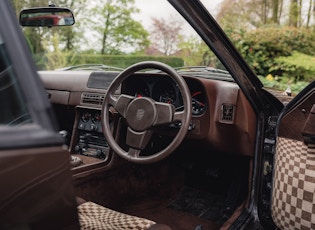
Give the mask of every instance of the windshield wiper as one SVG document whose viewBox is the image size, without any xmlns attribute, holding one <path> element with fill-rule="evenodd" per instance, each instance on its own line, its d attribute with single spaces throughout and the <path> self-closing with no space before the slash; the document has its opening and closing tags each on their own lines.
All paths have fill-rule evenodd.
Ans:
<svg viewBox="0 0 315 230">
<path fill-rule="evenodd" d="M 66 71 L 73 70 L 95 70 L 112 70 L 121 71 L 125 69 L 117 67 L 116 67 L 100 64 L 83 64 L 81 65 L 71 66 L 63 68 L 57 69 L 56 70 Z"/>
</svg>

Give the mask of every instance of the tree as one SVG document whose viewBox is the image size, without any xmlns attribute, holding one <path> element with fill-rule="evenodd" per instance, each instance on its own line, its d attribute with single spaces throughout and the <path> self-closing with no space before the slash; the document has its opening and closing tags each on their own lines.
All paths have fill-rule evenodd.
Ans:
<svg viewBox="0 0 315 230">
<path fill-rule="evenodd" d="M 236 30 L 245 29 L 250 27 L 254 24 L 257 24 L 254 22 L 253 21 L 255 17 L 251 17 L 250 13 L 251 14 L 261 14 L 260 12 L 248 11 L 248 2 L 245 0 L 236 1 L 232 0 L 223 0 L 223 1 L 220 6 L 219 10 L 217 14 L 217 19 L 221 25 L 225 30 Z M 256 8 L 258 8 L 257 5 Z"/>
<path fill-rule="evenodd" d="M 58 29 L 58 33 L 60 34 L 60 42 L 61 42 L 63 46 L 63 50 L 67 51 L 71 51 L 74 49 L 75 45 L 80 39 L 83 35 L 82 31 L 83 29 L 79 20 L 75 20 L 76 22 L 74 26 L 70 26 L 62 27 Z M 82 14 L 82 10 L 86 8 L 87 2 L 86 0 L 60 0 L 59 2 L 59 6 L 67 7 L 67 8 L 71 9 L 74 15 L 75 19 L 80 19 L 80 14 Z"/>
<path fill-rule="evenodd" d="M 276 25 L 280 25 L 280 18 L 282 14 L 283 6 L 283 0 L 242 0 L 238 1 L 230 0 L 225 0 L 221 3 L 217 17 L 217 18 L 224 28 L 242 30 L 250 28 L 251 29 L 272 24 Z"/>
<path fill-rule="evenodd" d="M 25 4 L 28 4 L 29 1 L 25 0 L 11 0 L 12 5 L 15 11 L 17 17 L 18 17 L 20 12 L 23 7 L 25 7 Z"/>
<path fill-rule="evenodd" d="M 74 44 L 79 36 L 80 30 L 75 31 L 74 27 L 70 26 L 68 27 L 42 28 L 23 28 L 24 34 L 27 40 L 31 50 L 33 54 L 43 53 L 45 49 L 49 49 L 42 43 L 44 43 L 48 46 L 55 44 L 56 46 L 56 42 L 51 41 L 56 37 L 54 33 L 59 33 L 59 40 L 57 44 L 59 46 L 65 50 L 69 51 L 74 48 Z M 19 17 L 19 13 L 23 8 L 44 6 L 48 6 L 46 0 L 22 0 L 24 1 L 16 0 L 11 0 L 16 13 L 16 16 Z M 86 0 L 60 0 L 58 6 L 67 7 L 73 11 L 75 17 L 77 17 L 79 13 L 85 6 Z"/>
<path fill-rule="evenodd" d="M 37 54 L 42 53 L 44 52 L 44 48 L 42 43 L 41 42 L 42 35 L 43 37 L 46 31 L 41 28 L 25 28 L 23 29 L 25 37 L 29 45 L 30 50 L 34 55 Z M 19 18 L 19 14 L 22 9 L 26 7 L 44 6 L 48 3 L 44 0 L 33 0 L 35 1 L 25 0 L 22 1 L 18 0 L 11 0 L 11 2 L 16 13 L 17 18 Z"/>
<path fill-rule="evenodd" d="M 153 46 L 160 51 L 166 56 L 168 56 L 175 53 L 178 49 L 177 45 L 179 44 L 181 37 L 182 23 L 178 21 L 175 20 L 171 21 L 167 21 L 167 22 L 163 19 L 152 18 L 153 26 L 153 28 L 151 32 L 151 40 L 153 44 L 151 45 Z"/>
<path fill-rule="evenodd" d="M 279 24 L 278 16 L 279 12 L 279 0 L 274 0 L 273 5 L 272 18 L 272 22 L 275 24 Z"/>
<path fill-rule="evenodd" d="M 291 0 L 290 5 L 289 22 L 289 26 L 298 27 L 299 15 L 299 7 L 298 0 Z"/>
<path fill-rule="evenodd" d="M 312 10 L 313 4 L 313 0 L 309 0 L 309 6 L 308 10 L 307 17 L 306 27 L 308 28 L 310 26 L 310 22 Z"/>
<path fill-rule="evenodd" d="M 93 7 L 91 11 L 92 13 L 87 21 L 89 22 L 89 26 L 94 32 L 89 33 L 89 37 L 95 35 L 101 45 L 100 54 L 118 54 L 130 51 L 139 50 L 143 49 L 148 46 L 149 42 L 148 38 L 148 33 L 139 22 L 135 21 L 130 15 L 139 11 L 134 5 L 134 0 L 107 0 L 100 2 L 97 6 Z M 131 46 L 133 50 L 129 50 Z"/>
<path fill-rule="evenodd" d="M 314 0 L 302 1 L 304 0 L 241 0 L 237 1 L 233 0 L 223 0 L 220 6 L 217 14 L 217 18 L 221 25 L 226 29 L 254 29 L 267 26 L 290 26 L 299 28 L 300 27 L 314 27 L 315 9 Z"/>
<path fill-rule="evenodd" d="M 209 48 L 205 43 L 205 42 L 196 36 L 191 35 L 191 36 L 186 37 L 182 37 L 182 39 L 178 46 L 180 49 L 180 56 L 184 59 L 186 67 L 187 66 L 210 66 L 215 68 L 219 68 L 223 66 L 221 64 L 220 62 Z"/>
</svg>

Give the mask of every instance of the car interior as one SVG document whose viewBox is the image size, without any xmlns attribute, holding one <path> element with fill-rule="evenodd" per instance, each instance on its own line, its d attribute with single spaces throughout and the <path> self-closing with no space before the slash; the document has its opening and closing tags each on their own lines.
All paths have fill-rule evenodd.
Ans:
<svg viewBox="0 0 315 230">
<path fill-rule="evenodd" d="M 109 209 L 111 214 L 121 220 L 120 212 L 130 216 L 139 218 L 131 220 L 142 223 L 144 229 L 154 223 L 162 224 L 165 228 L 187 230 L 216 229 L 228 229 L 249 208 L 254 179 L 253 174 L 257 144 L 261 144 L 261 140 L 257 140 L 258 126 L 258 115 L 247 95 L 239 85 L 226 70 L 200 66 L 174 69 L 165 64 L 154 61 L 147 61 L 137 63 L 123 70 L 114 69 L 108 70 L 78 68 L 74 70 L 66 69 L 38 71 L 48 100 L 52 105 L 60 136 L 64 139 L 64 145 L 68 152 L 74 188 L 80 213 L 93 209 L 104 211 Z M 274 146 L 275 119 L 270 111 L 269 128 L 266 132 L 266 154 L 271 153 Z M 266 185 L 270 182 L 272 172 L 265 166 Z M 265 92 L 267 96 L 279 109 L 281 105 L 269 93 Z M 79 216 L 81 223 L 91 221 L 87 216 L 84 220 Z M 267 154 L 265 163 L 272 159 L 272 155 Z M 270 192 L 270 186 L 260 188 L 265 189 L 266 193 Z M 270 202 L 268 196 L 260 202 Z M 269 203 L 265 203 L 265 208 L 269 209 Z"/>
<path fill-rule="evenodd" d="M 148 163 L 135 163 L 118 156 L 109 146 L 103 134 L 102 117 L 102 106 L 107 88 L 119 72 L 81 71 L 43 71 L 39 73 L 47 92 L 47 96 L 53 105 L 60 128 L 60 134 L 65 137 L 71 156 L 72 171 L 75 185 L 76 195 L 84 199 L 121 212 L 149 219 L 169 226 L 173 229 L 192 229 L 200 225 L 208 229 L 216 229 L 239 214 L 247 203 L 249 195 L 256 129 L 256 116 L 250 104 L 240 89 L 227 73 L 213 73 L 214 79 L 205 78 L 189 71 L 182 72 L 180 76 L 186 81 L 191 97 L 191 118 L 185 138 L 169 156 L 157 161 L 151 160 L 150 156 L 154 155 L 170 144 L 179 131 L 181 123 L 176 121 L 155 126 L 154 133 L 138 157 L 148 157 Z M 115 91 L 115 95 L 125 95 L 135 99 L 148 97 L 158 102 L 171 103 L 177 111 L 183 111 L 183 100 L 178 85 L 165 72 L 149 70 L 130 74 Z M 128 124 L 123 116 L 113 110 L 108 110 L 108 116 L 110 129 L 117 143 L 128 149 L 126 142 Z M 215 77 L 224 77 L 227 81 L 215 80 Z"/>
</svg>

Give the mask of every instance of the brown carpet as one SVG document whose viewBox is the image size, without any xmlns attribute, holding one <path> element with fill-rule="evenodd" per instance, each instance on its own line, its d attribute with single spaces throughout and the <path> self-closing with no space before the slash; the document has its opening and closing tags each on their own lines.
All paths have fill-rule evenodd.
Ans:
<svg viewBox="0 0 315 230">
<path fill-rule="evenodd" d="M 180 211 L 170 207 L 170 200 L 163 200 L 160 198 L 151 198 L 149 199 L 142 199 L 140 202 L 139 200 L 133 203 L 128 204 L 119 211 L 153 220 L 158 223 L 165 224 L 169 226 L 174 230 L 194 230 L 198 226 L 202 226 L 202 230 L 212 230 L 219 229 L 220 226 L 215 222 L 201 218 L 184 211 Z"/>
</svg>

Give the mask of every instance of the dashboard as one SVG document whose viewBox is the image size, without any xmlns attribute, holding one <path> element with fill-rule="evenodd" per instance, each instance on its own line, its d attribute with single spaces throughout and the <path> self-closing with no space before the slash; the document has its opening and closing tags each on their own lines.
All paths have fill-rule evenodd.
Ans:
<svg viewBox="0 0 315 230">
<path fill-rule="evenodd" d="M 171 78 L 166 75 L 158 75 L 150 74 L 150 76 L 143 74 L 137 74 L 127 79 L 122 85 L 122 93 L 137 97 L 149 97 L 153 99 L 158 102 L 168 103 L 174 105 L 176 111 L 180 111 L 183 109 L 183 105 L 181 93 L 175 82 Z M 191 94 L 192 100 L 192 115 L 202 115 L 206 111 L 207 105 L 205 90 L 202 84 L 196 79 L 188 78 L 184 78 L 187 84 Z"/>
<path fill-rule="evenodd" d="M 103 135 L 101 121 L 102 104 L 108 87 L 120 72 L 61 71 L 43 71 L 39 72 L 49 99 L 54 106 L 60 128 L 68 133 L 70 153 L 81 158 L 84 166 L 90 165 L 90 162 L 100 162 L 108 164 L 113 155 Z M 181 76 L 186 82 L 191 95 L 192 105 L 192 115 L 191 124 L 185 138 L 192 141 L 212 147 L 224 152 L 252 156 L 254 148 L 257 121 L 255 113 L 245 96 L 236 84 L 228 81 L 213 79 L 208 76 L 187 73 Z M 126 94 L 136 97 L 149 97 L 158 102 L 168 103 L 173 105 L 176 111 L 183 111 L 183 103 L 180 90 L 176 83 L 166 74 L 153 72 L 137 72 L 130 76 L 118 87 L 116 94 Z M 159 131 L 171 136 L 178 131 L 176 124 L 165 127 L 159 127 Z M 110 123 L 116 133 L 121 124 L 117 118 L 117 114 L 113 112 Z M 125 134 L 121 132 L 115 136 L 119 138 Z M 81 173 L 81 166 L 75 169 Z M 241 146 L 240 143 L 248 143 Z"/>
</svg>

